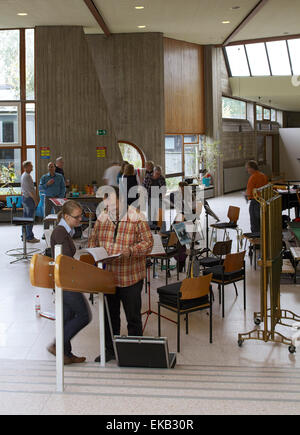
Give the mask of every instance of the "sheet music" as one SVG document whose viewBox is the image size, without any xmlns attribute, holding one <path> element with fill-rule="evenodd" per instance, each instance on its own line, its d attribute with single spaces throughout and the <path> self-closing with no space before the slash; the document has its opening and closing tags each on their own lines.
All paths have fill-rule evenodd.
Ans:
<svg viewBox="0 0 300 435">
<path fill-rule="evenodd" d="M 121 253 L 116 254 L 109 256 L 105 248 L 101 247 L 97 247 L 95 248 L 86 248 L 76 251 L 74 258 L 79 260 L 81 255 L 84 254 L 88 254 L 92 255 L 96 263 L 101 261 L 106 260 L 117 258 L 121 256 Z"/>
<path fill-rule="evenodd" d="M 152 250 L 150 255 L 163 255 L 165 254 L 165 250 L 162 243 L 161 236 L 158 234 L 153 234 L 154 243 L 153 246 Z"/>
</svg>

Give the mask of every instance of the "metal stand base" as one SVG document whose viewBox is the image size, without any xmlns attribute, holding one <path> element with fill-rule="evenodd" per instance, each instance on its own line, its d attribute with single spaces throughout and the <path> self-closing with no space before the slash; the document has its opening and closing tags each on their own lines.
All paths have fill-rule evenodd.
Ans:
<svg viewBox="0 0 300 435">
<path fill-rule="evenodd" d="M 283 344 L 288 345 L 290 353 L 295 353 L 296 349 L 294 343 L 293 338 L 288 338 L 278 332 L 266 329 L 266 330 L 255 329 L 247 333 L 242 333 L 238 334 L 238 344 L 240 348 L 245 340 L 258 340 L 266 342 L 271 342 Z M 294 328 L 294 325 L 292 325 L 282 322 L 283 319 L 289 320 L 296 321 L 300 322 L 300 317 L 294 313 L 288 310 L 280 310 L 279 313 L 277 324 L 283 326 Z M 254 314 L 254 321 L 257 326 L 263 321 L 263 317 L 262 313 L 258 312 Z M 272 318 L 271 313 L 271 309 L 267 309 L 267 318 Z"/>
<path fill-rule="evenodd" d="M 22 232 L 23 248 L 19 248 L 13 249 L 6 251 L 6 255 L 10 256 L 17 257 L 16 259 L 10 262 L 10 264 L 16 263 L 16 262 L 24 260 L 31 260 L 31 257 L 36 253 L 41 251 L 40 249 L 34 248 L 27 248 L 26 237 L 26 226 L 22 224 Z"/>
</svg>

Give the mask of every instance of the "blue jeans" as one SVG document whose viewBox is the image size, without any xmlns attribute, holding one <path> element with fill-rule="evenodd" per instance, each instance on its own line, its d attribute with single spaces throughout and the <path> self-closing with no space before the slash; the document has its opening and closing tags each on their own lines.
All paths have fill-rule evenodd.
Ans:
<svg viewBox="0 0 300 435">
<path fill-rule="evenodd" d="M 23 217 L 34 217 L 35 215 L 35 208 L 36 208 L 34 200 L 30 197 L 24 197 L 23 195 Z M 26 240 L 32 240 L 34 237 L 33 230 L 32 232 L 33 227 L 32 223 L 31 225 L 26 225 Z"/>
<path fill-rule="evenodd" d="M 63 291 L 63 305 L 64 327 L 64 354 L 67 356 L 72 356 L 71 339 L 82 329 L 91 321 L 92 317 L 91 311 L 87 301 L 85 297 L 82 293 L 77 292 Z"/>
</svg>

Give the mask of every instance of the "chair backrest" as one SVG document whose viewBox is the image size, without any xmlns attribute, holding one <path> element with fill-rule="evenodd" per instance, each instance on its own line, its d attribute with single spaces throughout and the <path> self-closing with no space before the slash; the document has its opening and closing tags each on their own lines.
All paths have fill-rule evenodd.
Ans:
<svg viewBox="0 0 300 435">
<path fill-rule="evenodd" d="M 246 251 L 241 251 L 243 252 L 233 253 L 227 254 L 226 257 L 224 261 L 224 272 L 231 272 L 238 271 L 242 269 L 244 265 L 244 259 Z"/>
<path fill-rule="evenodd" d="M 181 295 L 182 293 L 181 299 L 183 300 L 199 298 L 205 296 L 209 293 L 210 289 L 210 285 L 213 274 L 209 274 L 193 278 L 187 278 L 183 280 L 180 289 Z"/>
<path fill-rule="evenodd" d="M 216 242 L 213 248 L 213 254 L 217 256 L 221 256 L 229 254 L 231 251 L 232 244 L 232 240 L 228 240 L 226 241 L 222 241 Z"/>
<path fill-rule="evenodd" d="M 232 222 L 236 223 L 238 221 L 240 212 L 240 208 L 235 206 L 229 206 L 228 211 L 227 217 L 229 218 L 230 222 Z"/>
</svg>

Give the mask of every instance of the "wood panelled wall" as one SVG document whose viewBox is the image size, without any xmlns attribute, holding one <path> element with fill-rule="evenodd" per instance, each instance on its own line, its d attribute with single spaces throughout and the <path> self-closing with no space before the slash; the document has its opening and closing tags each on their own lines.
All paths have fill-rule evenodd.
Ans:
<svg viewBox="0 0 300 435">
<path fill-rule="evenodd" d="M 39 147 L 50 147 L 51 161 L 60 155 L 64 156 L 66 177 L 70 178 L 71 182 L 82 186 L 95 180 L 101 184 L 104 169 L 107 167 L 109 159 L 120 160 L 121 156 L 117 142 L 116 136 L 107 106 L 88 47 L 82 27 L 36 27 L 36 87 L 37 135 L 38 153 L 37 160 L 38 178 L 47 171 L 47 165 L 49 161 L 40 159 Z M 107 146 L 107 158 L 96 158 L 96 146 Z M 108 133 L 106 136 L 96 136 L 97 129 L 107 129 Z"/>
<path fill-rule="evenodd" d="M 166 133 L 194 133 L 205 134 L 204 68 L 203 47 L 199 45 L 166 38 L 164 38 L 164 69 L 165 103 L 165 129 Z"/>
<path fill-rule="evenodd" d="M 163 69 L 163 38 L 161 33 L 143 33 L 141 34 L 114 34 L 107 38 L 102 35 L 86 35 L 100 83 L 102 87 L 116 135 L 117 139 L 134 143 L 142 149 L 148 160 L 152 160 L 157 164 L 164 166 L 164 92 Z"/>
</svg>

